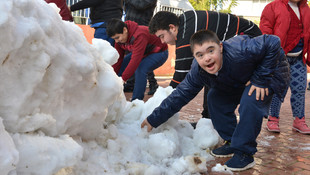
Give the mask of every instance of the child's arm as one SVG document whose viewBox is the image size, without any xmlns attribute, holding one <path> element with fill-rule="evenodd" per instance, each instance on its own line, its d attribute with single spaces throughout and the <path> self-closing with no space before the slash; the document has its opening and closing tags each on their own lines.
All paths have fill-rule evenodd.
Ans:
<svg viewBox="0 0 310 175">
<path fill-rule="evenodd" d="M 275 23 L 275 17 L 274 10 L 273 10 L 271 5 L 270 4 L 266 6 L 263 11 L 260 19 L 260 28 L 263 34 L 274 34 L 274 31 L 273 31 Z"/>
<path fill-rule="evenodd" d="M 141 125 L 141 127 L 148 126 L 148 131 L 149 131 L 154 127 L 156 128 L 166 121 L 176 113 L 185 105 L 195 97 L 200 91 L 203 87 L 203 81 L 199 73 L 198 63 L 197 62 L 193 62 L 192 68 L 188 74 L 187 73 L 186 77 L 177 87 L 167 98 L 163 100 L 159 107 L 158 107 L 153 111 L 151 115 L 149 115 Z"/>
<path fill-rule="evenodd" d="M 279 62 L 285 57 L 284 52 L 280 45 L 280 40 L 277 36 L 273 35 L 263 35 L 252 39 L 246 44 L 250 45 L 245 49 L 247 50 L 249 55 L 253 61 L 257 64 L 257 66 L 250 80 L 252 84 L 256 86 L 256 87 L 265 88 L 269 87 L 270 84 L 274 74 L 274 72 L 277 67 Z"/>
<path fill-rule="evenodd" d="M 130 61 L 124 71 L 122 75 L 123 80 L 126 81 L 132 76 L 138 67 L 142 59 L 143 59 L 145 50 L 148 43 L 148 36 L 145 34 L 143 33 L 138 36 L 137 37 L 134 41 L 132 52 L 132 55 Z"/>
<path fill-rule="evenodd" d="M 115 45 L 115 49 L 118 51 L 119 55 L 119 57 L 117 61 L 114 65 L 112 65 L 113 68 L 116 73 L 117 74 L 118 74 L 121 67 L 122 61 L 123 63 L 124 53 L 125 51 L 119 46 L 120 45 L 116 43 Z"/>
<path fill-rule="evenodd" d="M 243 34 L 248 35 L 252 37 L 256 37 L 257 36 L 262 35 L 262 33 L 258 26 L 254 23 L 251 21 L 247 20 L 243 18 L 239 18 L 240 20 L 240 25 L 238 34 Z"/>
</svg>

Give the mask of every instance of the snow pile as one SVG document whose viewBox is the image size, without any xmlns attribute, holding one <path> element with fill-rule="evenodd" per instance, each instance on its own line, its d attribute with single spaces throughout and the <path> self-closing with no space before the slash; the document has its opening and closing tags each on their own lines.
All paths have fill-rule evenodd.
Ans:
<svg viewBox="0 0 310 175">
<path fill-rule="evenodd" d="M 212 126 L 210 121 L 206 119 L 200 120 L 195 131 L 187 121 L 178 121 L 178 113 L 167 122 L 148 134 L 145 128 L 141 129 L 140 124 L 164 98 L 172 92 L 172 88 L 160 88 L 153 97 L 145 103 L 137 100 L 133 102 L 126 101 L 123 91 L 122 81 L 114 72 L 110 65 L 115 63 L 118 57 L 117 52 L 107 42 L 98 40 L 92 45 L 88 44 L 80 28 L 70 22 L 62 21 L 54 6 L 48 4 L 41 0 L 12 0 L 8 1 L 0 1 L 0 64 L 0 140 L 0 164 L 1 174 L 63 175 L 68 174 L 80 175 L 103 174 L 197 174 L 206 171 L 206 163 L 214 158 L 205 151 L 219 142 L 219 138 Z"/>
</svg>

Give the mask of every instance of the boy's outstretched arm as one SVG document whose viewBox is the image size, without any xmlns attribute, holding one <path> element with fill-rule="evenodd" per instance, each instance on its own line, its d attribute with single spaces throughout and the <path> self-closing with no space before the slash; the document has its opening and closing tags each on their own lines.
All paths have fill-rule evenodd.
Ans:
<svg viewBox="0 0 310 175">
<path fill-rule="evenodd" d="M 186 76 L 186 77 L 178 86 L 167 98 L 163 100 L 159 107 L 155 108 L 153 112 L 142 122 L 141 127 L 147 126 L 149 132 L 153 127 L 157 128 L 157 127 L 165 122 L 176 113 L 185 105 L 190 101 L 200 92 L 204 85 L 204 82 L 199 74 L 199 70 L 198 63 L 194 62 L 190 71 Z"/>
</svg>

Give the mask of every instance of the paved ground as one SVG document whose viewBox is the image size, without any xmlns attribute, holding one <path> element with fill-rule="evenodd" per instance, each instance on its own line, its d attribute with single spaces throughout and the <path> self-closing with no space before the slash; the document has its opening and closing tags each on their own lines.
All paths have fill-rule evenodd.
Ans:
<svg viewBox="0 0 310 175">
<path fill-rule="evenodd" d="M 237 175 L 260 175 L 264 174 L 269 175 L 284 175 L 288 174 L 293 175 L 310 175 L 310 135 L 303 135 L 292 131 L 292 125 L 293 119 L 290 104 L 290 91 L 286 97 L 281 109 L 280 116 L 280 125 L 281 133 L 278 134 L 269 132 L 265 128 L 267 120 L 264 119 L 261 133 L 258 138 L 258 151 L 255 156 L 256 165 L 251 169 L 246 171 L 235 173 Z M 203 97 L 203 91 L 198 94 L 196 98 L 190 102 L 187 106 L 183 107 L 180 113 L 181 119 L 192 121 L 197 121 L 201 116 Z M 211 172 L 211 168 L 217 163 L 223 164 L 230 158 L 216 158 L 215 161 L 210 161 L 208 167 L 208 174 L 213 175 L 220 175 L 220 173 Z M 310 100 L 310 91 L 306 91 L 306 120 L 309 127 L 310 125 L 310 110 L 309 106 Z M 160 86 L 165 87 L 169 85 L 170 80 L 165 78 L 158 78 L 158 82 Z M 125 93 L 128 100 L 131 98 L 131 93 Z M 150 96 L 146 95 L 144 100 L 147 100 Z M 148 92 L 147 88 L 146 92 Z"/>
</svg>

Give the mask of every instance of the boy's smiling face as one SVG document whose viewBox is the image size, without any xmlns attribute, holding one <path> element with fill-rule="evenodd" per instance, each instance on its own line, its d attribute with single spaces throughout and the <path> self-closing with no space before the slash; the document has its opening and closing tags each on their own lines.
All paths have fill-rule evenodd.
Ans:
<svg viewBox="0 0 310 175">
<path fill-rule="evenodd" d="M 192 48 L 193 54 L 193 55 L 202 69 L 203 69 L 210 74 L 215 74 L 219 71 L 222 66 L 223 62 L 223 57 L 222 50 L 223 52 L 223 47 L 222 43 L 218 44 L 214 42 L 205 42 L 201 45 L 199 44 L 195 44 L 193 50 Z"/>
</svg>

